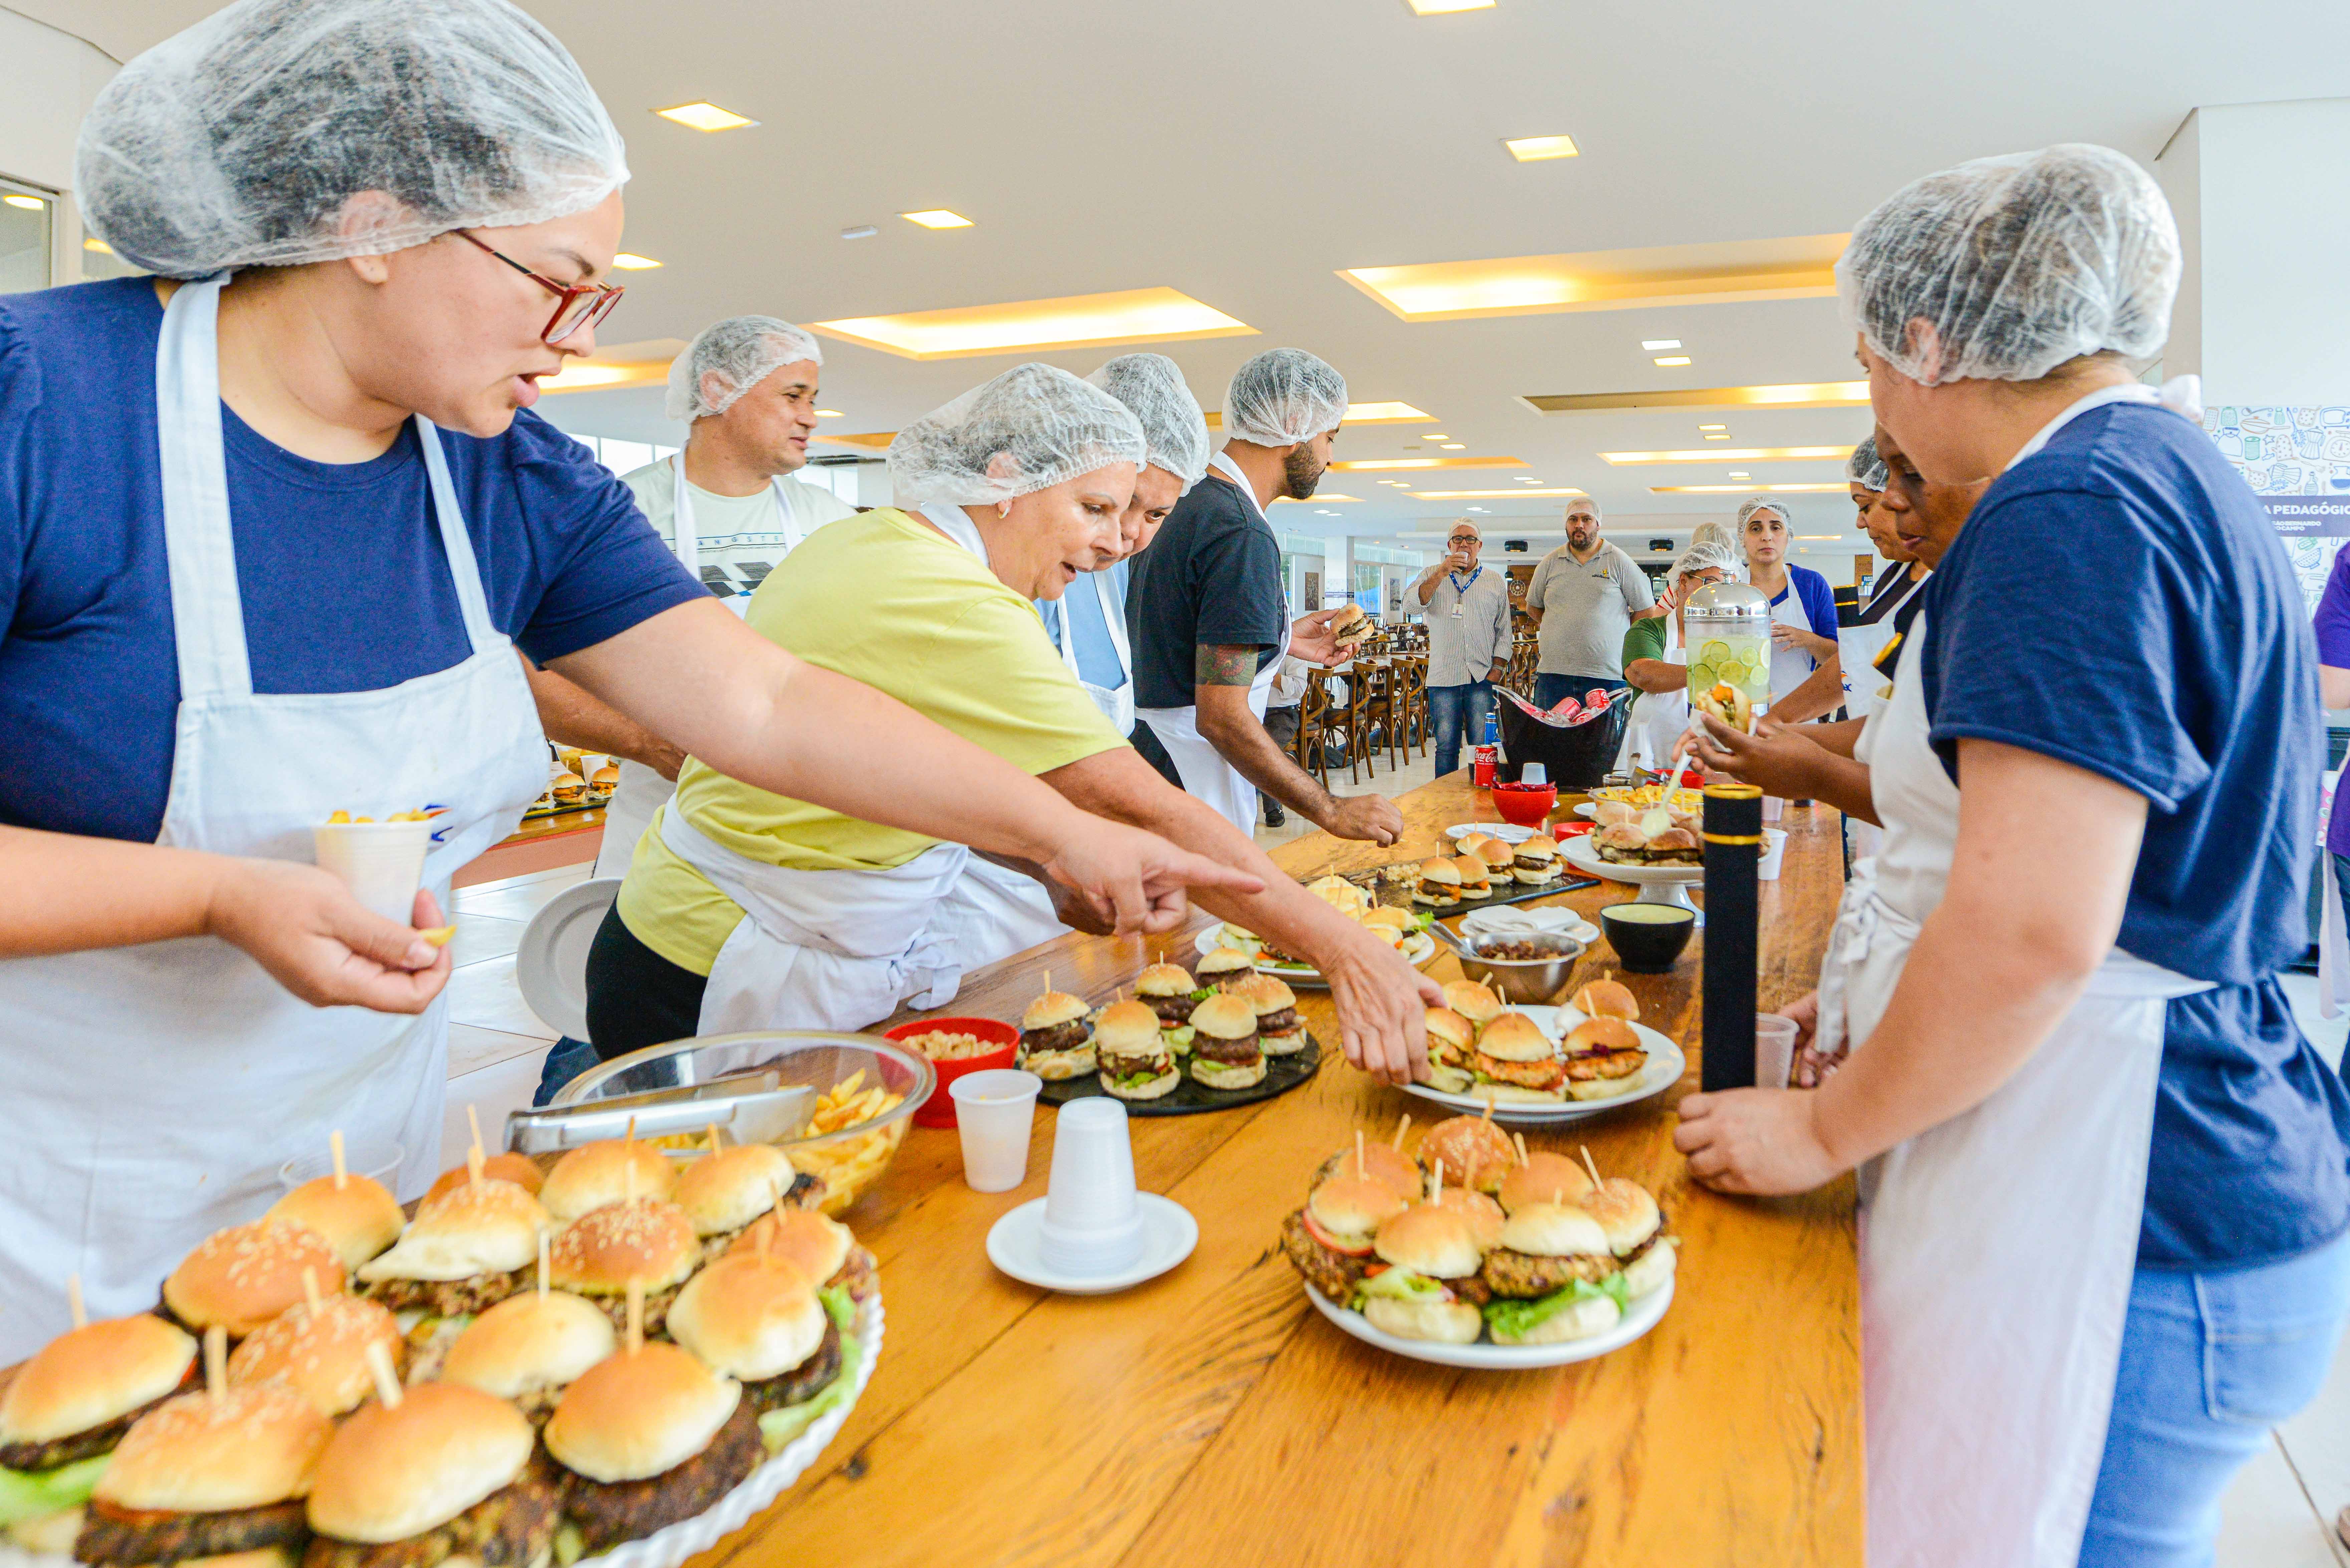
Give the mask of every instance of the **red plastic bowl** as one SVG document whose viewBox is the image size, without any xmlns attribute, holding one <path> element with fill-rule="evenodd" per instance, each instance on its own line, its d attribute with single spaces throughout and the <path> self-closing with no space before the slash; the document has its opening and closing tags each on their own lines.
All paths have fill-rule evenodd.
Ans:
<svg viewBox="0 0 2350 1568">
<path fill-rule="evenodd" d="M 1014 1066 L 1020 1033 L 1013 1025 L 993 1019 L 972 1017 L 941 1017 L 910 1022 L 885 1031 L 884 1037 L 901 1044 L 914 1036 L 932 1033 L 968 1033 L 984 1041 L 1000 1043 L 999 1049 L 966 1058 L 931 1061 L 937 1083 L 930 1096 L 913 1114 L 914 1124 L 927 1127 L 951 1128 L 958 1127 L 954 1105 L 947 1087 L 953 1080 L 972 1072 Z"/>
<path fill-rule="evenodd" d="M 1547 784 L 1537 786 L 1497 782 L 1491 787 L 1496 811 L 1504 821 L 1516 826 L 1540 827 L 1558 801 L 1556 785 Z"/>
</svg>

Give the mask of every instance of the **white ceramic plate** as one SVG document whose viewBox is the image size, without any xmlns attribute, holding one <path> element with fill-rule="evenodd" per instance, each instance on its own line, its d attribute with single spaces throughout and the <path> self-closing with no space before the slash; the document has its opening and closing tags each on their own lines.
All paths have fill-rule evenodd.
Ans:
<svg viewBox="0 0 2350 1568">
<path fill-rule="evenodd" d="M 1128 1289 L 1178 1266 L 1196 1248 L 1199 1233 L 1196 1219 L 1182 1206 L 1157 1194 L 1137 1193 L 1144 1228 L 1144 1247 L 1140 1258 L 1128 1269 L 1108 1276 L 1076 1277 L 1055 1273 L 1039 1257 L 1039 1232 L 1047 1199 L 1036 1199 L 1001 1216 L 990 1231 L 985 1243 L 991 1262 L 1001 1271 L 1026 1283 L 1067 1294 L 1103 1294 Z"/>
<path fill-rule="evenodd" d="M 1573 809 L 1573 815 L 1587 819 L 1596 820 L 1596 804 L 1586 801 L 1577 804 Z"/>
<path fill-rule="evenodd" d="M 1588 1118 L 1658 1095 L 1678 1081 L 1688 1068 L 1685 1054 L 1675 1042 L 1645 1025 L 1635 1023 L 1633 1028 L 1649 1054 L 1640 1073 L 1628 1079 L 1621 1093 L 1602 1100 L 1565 1100 L 1552 1104 L 1495 1102 L 1493 1119 L 1505 1124 L 1529 1127 L 1563 1125 Z M 1585 1018 L 1572 1007 L 1523 1006 L 1513 1010 L 1526 1013 L 1555 1043 Z M 1463 1112 L 1482 1115 L 1487 1102 L 1477 1096 L 1447 1094 L 1422 1083 L 1403 1085 L 1408 1093 Z"/>
<path fill-rule="evenodd" d="M 1309 967 L 1273 963 L 1260 963 L 1260 970 L 1290 984 L 1319 988 L 1327 984 L 1317 971 Z M 1437 957 L 1438 948 L 1435 939 L 1424 930 L 1416 930 L 1405 939 L 1399 950 L 1415 967 L 1423 966 Z M 1194 949 L 1202 958 L 1221 946 L 1233 946 L 1246 951 L 1245 944 L 1225 942 L 1221 924 L 1202 928 L 1194 937 Z"/>
<path fill-rule="evenodd" d="M 1561 844 L 1562 857 L 1579 872 L 1611 881 L 1642 887 L 1677 883 L 1692 884 L 1703 882 L 1705 875 L 1703 866 L 1638 866 L 1605 861 L 1589 846 L 1589 835 L 1579 835 Z"/>
<path fill-rule="evenodd" d="M 1523 842 L 1534 836 L 1535 829 L 1529 827 L 1498 822 L 1476 822 L 1454 825 L 1445 829 L 1448 837 L 1458 840 L 1472 833 L 1483 833 L 1513 845 Z"/>
<path fill-rule="evenodd" d="M 1601 929 L 1569 909 L 1555 906 L 1540 908 L 1520 905 L 1482 909 L 1471 912 L 1460 921 L 1461 934 L 1474 939 L 1497 936 L 1553 935 L 1571 937 L 1588 947 L 1602 940 Z"/>
<path fill-rule="evenodd" d="M 1461 1368 L 1497 1370 L 1524 1370 L 1561 1366 L 1595 1358 L 1626 1346 L 1647 1334 L 1660 1321 L 1674 1296 L 1674 1282 L 1670 1282 L 1631 1303 L 1631 1308 L 1614 1328 L 1601 1334 L 1558 1344 L 1511 1346 L 1482 1343 L 1461 1345 L 1399 1338 L 1375 1328 L 1362 1314 L 1329 1302 L 1309 1284 L 1302 1286 L 1317 1311 L 1343 1332 L 1368 1345 L 1410 1359 Z"/>
<path fill-rule="evenodd" d="M 585 970 L 589 949 L 605 915 L 617 898 L 619 878 L 594 878 L 566 888 L 539 909 L 527 925 L 516 949 L 515 971 L 517 987 L 529 1009 L 544 1023 L 573 1039 L 587 1039 Z"/>
</svg>

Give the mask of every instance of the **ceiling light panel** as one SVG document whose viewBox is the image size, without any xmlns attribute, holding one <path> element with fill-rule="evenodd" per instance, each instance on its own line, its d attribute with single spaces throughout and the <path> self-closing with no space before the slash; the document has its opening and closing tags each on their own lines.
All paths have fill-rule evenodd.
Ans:
<svg viewBox="0 0 2350 1568">
<path fill-rule="evenodd" d="M 851 447 L 865 451 L 886 452 L 898 431 L 884 431 L 830 434 L 820 431 L 812 438 L 816 441 L 829 444 Z"/>
<path fill-rule="evenodd" d="M 1513 159 L 1522 162 L 1577 157 L 1580 152 L 1571 137 L 1561 134 L 1506 140 L 1503 144 Z"/>
<path fill-rule="evenodd" d="M 1525 467 L 1525 461 L 1511 456 L 1468 458 L 1404 458 L 1343 461 L 1331 463 L 1333 469 L 1344 471 L 1397 472 L 1400 471 L 1482 467 Z"/>
<path fill-rule="evenodd" d="M 1662 485 L 1648 487 L 1651 494 L 1747 494 L 1759 493 L 1845 493 L 1848 489 L 1845 483 L 1794 483 L 1699 485 Z"/>
<path fill-rule="evenodd" d="M 655 110 L 660 117 L 694 130 L 706 132 L 716 132 L 755 126 L 759 121 L 735 113 L 706 101 L 696 101 Z"/>
<path fill-rule="evenodd" d="M 1071 349 L 1112 344 L 1178 341 L 1253 335 L 1256 329 L 1174 289 L 1157 287 L 1111 293 L 806 324 L 814 331 L 903 358 L 926 361 L 983 355 Z"/>
<path fill-rule="evenodd" d="M 11 193 L 3 198 L 8 205 L 21 209 L 36 212 L 46 211 L 47 204 L 41 198 L 22 194 Z"/>
<path fill-rule="evenodd" d="M 658 260 L 633 253 L 620 252 L 616 254 L 612 265 L 618 269 L 629 271 L 657 269 L 665 265 Z"/>
<path fill-rule="evenodd" d="M 1573 487 L 1547 487 L 1503 490 L 1470 490 L 1419 492 L 1416 498 L 1445 500 L 1467 500 L 1505 498 L 1544 497 L 1559 498 L 1586 496 L 1587 492 Z"/>
<path fill-rule="evenodd" d="M 1850 236 L 1840 234 L 1777 239 L 1347 269 L 1337 275 L 1406 321 L 1435 321 L 1527 314 L 1650 307 L 1655 306 L 1831 296 L 1835 294 L 1834 264 Z"/>
<path fill-rule="evenodd" d="M 1652 362 L 1659 368 L 1675 368 L 1687 366 L 1692 363 L 1692 359 L 1686 356 L 1657 357 Z"/>
<path fill-rule="evenodd" d="M 950 210 L 935 209 L 904 213 L 899 214 L 906 220 L 926 228 L 935 230 L 954 229 L 974 226 L 972 221 Z"/>
<path fill-rule="evenodd" d="M 1451 14 L 1494 7 L 1498 0 L 1405 0 L 1413 15 L 1421 16 Z"/>
<path fill-rule="evenodd" d="M 1838 461 L 1848 458 L 1854 449 L 1851 444 L 1837 445 L 1703 449 L 1639 452 L 1602 452 L 1596 455 L 1613 466 L 1672 463 L 1735 462 Z"/>
<path fill-rule="evenodd" d="M 1766 407 L 1794 409 L 1865 405 L 1868 400 L 1867 382 L 1857 380 L 1846 382 L 1814 383 L 1666 389 L 1588 394 L 1521 395 L 1518 400 L 1540 413 L 1553 414 L 1662 408 L 1702 409 Z"/>
<path fill-rule="evenodd" d="M 1657 340 L 1643 340 L 1641 347 L 1643 350 L 1652 352 L 1679 349 L 1683 347 L 1680 339 L 1659 339 Z"/>
</svg>

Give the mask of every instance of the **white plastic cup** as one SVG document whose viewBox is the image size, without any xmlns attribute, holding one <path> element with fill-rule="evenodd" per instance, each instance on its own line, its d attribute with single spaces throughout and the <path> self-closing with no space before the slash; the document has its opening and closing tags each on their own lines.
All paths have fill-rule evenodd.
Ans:
<svg viewBox="0 0 2350 1568">
<path fill-rule="evenodd" d="M 1019 1187 L 1025 1179 L 1035 1106 L 1043 1080 L 1034 1074 L 1015 1069 L 993 1069 L 965 1075 L 951 1081 L 947 1089 L 955 1105 L 966 1182 L 976 1192 L 1002 1192 Z"/>
<path fill-rule="evenodd" d="M 1528 763 L 1523 765 L 1521 782 L 1529 786 L 1539 787 L 1548 784 L 1546 765 L 1537 763 Z"/>
<path fill-rule="evenodd" d="M 313 828 L 317 865 L 342 877 L 364 909 L 403 926 L 410 926 L 435 821 L 430 820 L 320 825 Z"/>
<path fill-rule="evenodd" d="M 1798 1031 L 1796 1021 L 1776 1014 L 1757 1014 L 1755 1027 L 1756 1087 L 1781 1089 L 1789 1086 Z"/>
<path fill-rule="evenodd" d="M 347 1137 L 345 1144 L 345 1168 L 349 1175 L 368 1177 L 397 1194 L 399 1174 L 405 1155 L 401 1145 L 393 1140 Z M 332 1147 L 322 1147 L 317 1152 L 287 1160 L 279 1167 L 278 1177 L 282 1186 L 289 1192 L 314 1179 L 333 1175 Z"/>
<path fill-rule="evenodd" d="M 1761 815 L 1762 820 L 1767 823 L 1781 820 L 1787 802 L 1783 798 L 1766 794 L 1762 797 Z"/>
<path fill-rule="evenodd" d="M 1052 1169 L 1039 1237 L 1040 1260 L 1055 1272 L 1076 1277 L 1109 1275 L 1132 1265 L 1140 1257 L 1145 1241 L 1136 1190 L 1127 1111 L 1122 1102 L 1104 1096 L 1076 1100 L 1062 1107 L 1057 1116 Z"/>
<path fill-rule="evenodd" d="M 1764 850 L 1758 861 L 1756 875 L 1761 880 L 1774 880 L 1780 877 L 1784 847 L 1789 836 L 1787 830 L 1765 828 L 1763 832 L 1765 843 Z"/>
</svg>

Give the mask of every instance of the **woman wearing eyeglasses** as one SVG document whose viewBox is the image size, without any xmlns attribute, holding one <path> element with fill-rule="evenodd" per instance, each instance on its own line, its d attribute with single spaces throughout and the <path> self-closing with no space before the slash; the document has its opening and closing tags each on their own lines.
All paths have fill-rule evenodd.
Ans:
<svg viewBox="0 0 2350 1568">
<path fill-rule="evenodd" d="M 66 1324 L 63 1282 L 78 1273 L 94 1314 L 142 1311 L 178 1255 L 213 1228 L 263 1212 L 283 1160 L 324 1147 L 329 1132 L 401 1143 L 400 1196 L 416 1197 L 437 1166 L 450 961 L 415 929 L 369 914 L 311 860 L 311 828 L 334 813 L 445 807 L 411 919 L 431 929 L 452 872 L 507 833 L 545 784 L 545 747 L 516 647 L 716 767 L 775 792 L 1041 864 L 1125 929 L 1163 929 L 1182 917 L 1184 883 L 1260 884 L 1072 807 L 1047 787 L 867 688 L 802 662 L 742 625 L 678 566 L 619 483 L 528 409 L 620 296 L 598 282 L 620 243 L 623 147 L 608 116 L 559 43 L 504 0 L 243 0 L 129 64 L 83 125 L 76 182 L 88 223 L 120 255 L 160 275 L 13 297 L 0 306 L 0 1062 L 11 1113 L 0 1159 L 0 1362 L 17 1359 Z"/>
</svg>

